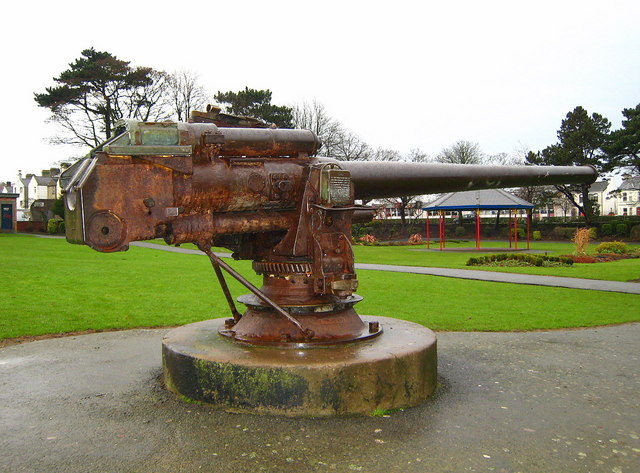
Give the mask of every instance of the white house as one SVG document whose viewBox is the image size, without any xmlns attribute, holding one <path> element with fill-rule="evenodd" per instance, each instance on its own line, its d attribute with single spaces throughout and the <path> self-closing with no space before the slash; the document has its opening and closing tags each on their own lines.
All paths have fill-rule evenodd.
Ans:
<svg viewBox="0 0 640 473">
<path fill-rule="evenodd" d="M 617 202 L 617 209 L 613 212 L 617 215 L 625 216 L 630 215 L 636 215 L 640 216 L 640 176 L 636 176 L 624 175 L 621 185 L 614 190 L 613 190 L 612 194 Z"/>
<path fill-rule="evenodd" d="M 17 217 L 18 221 L 25 221 L 30 220 L 30 210 L 31 206 L 36 200 L 45 199 L 57 199 L 60 195 L 60 189 L 58 184 L 60 172 L 59 168 L 50 168 L 52 169 L 42 171 L 42 175 L 38 176 L 31 174 L 27 174 L 24 178 L 21 171 L 18 172 L 18 177 L 15 188 L 15 192 L 19 194 L 18 202 Z"/>
</svg>

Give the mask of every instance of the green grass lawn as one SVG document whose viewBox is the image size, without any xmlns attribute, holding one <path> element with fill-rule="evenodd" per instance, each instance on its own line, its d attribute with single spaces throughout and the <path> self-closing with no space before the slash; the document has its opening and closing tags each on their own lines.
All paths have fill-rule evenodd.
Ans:
<svg viewBox="0 0 640 473">
<path fill-rule="evenodd" d="M 461 253 L 455 252 L 437 251 L 438 245 L 431 245 L 436 251 L 417 251 L 421 249 L 426 249 L 426 245 L 406 246 L 354 246 L 355 262 L 364 263 L 393 264 L 402 265 L 464 269 L 558 276 L 619 281 L 626 281 L 640 278 L 640 259 L 630 259 L 604 263 L 582 264 L 575 264 L 571 267 L 467 267 L 466 263 L 470 257 L 492 254 L 480 250 Z M 543 251 L 550 256 L 557 256 L 563 254 L 570 254 L 576 249 L 572 243 L 550 242 L 531 242 L 531 249 Z M 447 244 L 447 248 L 467 247 L 474 248 L 475 242 Z M 500 242 L 488 241 L 483 243 L 487 247 L 508 247 L 508 242 Z M 589 250 L 593 251 L 596 245 L 590 245 Z M 639 245 L 629 245 L 635 249 Z"/>
<path fill-rule="evenodd" d="M 228 315 L 228 309 L 207 258 L 203 256 L 178 254 L 149 249 L 133 247 L 127 252 L 106 254 L 96 252 L 85 246 L 70 245 L 61 239 L 51 239 L 1 234 L 0 239 L 0 262 L 3 278 L 0 288 L 0 338 L 78 331 L 178 325 Z M 640 296 L 635 295 L 475 281 L 376 271 L 360 271 L 361 294 L 365 299 L 358 307 L 360 313 L 401 318 L 414 321 L 438 330 L 522 330 L 590 326 L 628 322 L 640 319 Z M 388 249 L 402 250 L 406 247 L 360 247 L 369 253 L 370 262 L 390 262 Z M 248 261 L 230 263 L 255 284 L 260 285 L 260 278 L 254 274 Z M 245 289 L 228 277 L 233 296 L 247 293 Z M 405 257 L 417 259 L 434 253 L 412 252 Z M 377 249 L 381 258 L 372 257 Z"/>
</svg>

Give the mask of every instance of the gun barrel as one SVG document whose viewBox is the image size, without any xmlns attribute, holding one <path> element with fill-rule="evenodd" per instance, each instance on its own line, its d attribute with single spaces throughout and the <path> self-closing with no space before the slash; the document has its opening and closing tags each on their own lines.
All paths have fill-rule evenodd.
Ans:
<svg viewBox="0 0 640 473">
<path fill-rule="evenodd" d="M 436 193 L 496 188 L 550 185 L 557 184 L 585 184 L 595 182 L 598 172 L 591 166 L 502 166 L 390 162 L 345 161 L 339 163 L 342 168 L 350 171 L 355 190 L 355 198 L 364 200 Z"/>
</svg>

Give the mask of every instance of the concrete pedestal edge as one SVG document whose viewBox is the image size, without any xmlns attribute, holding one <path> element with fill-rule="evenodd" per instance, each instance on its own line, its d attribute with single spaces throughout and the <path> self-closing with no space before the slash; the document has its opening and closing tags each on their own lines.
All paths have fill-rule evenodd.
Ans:
<svg viewBox="0 0 640 473">
<path fill-rule="evenodd" d="M 201 401 L 229 411 L 291 416 L 330 416 L 382 412 L 420 405 L 435 391 L 437 379 L 437 345 L 435 333 L 419 324 L 391 318 L 362 316 L 364 321 L 379 321 L 385 333 L 369 341 L 303 349 L 255 346 L 237 343 L 220 336 L 216 331 L 224 322 L 224 318 L 209 320 L 183 326 L 170 331 L 164 338 L 162 348 L 165 386 L 171 391 L 192 400 Z"/>
</svg>

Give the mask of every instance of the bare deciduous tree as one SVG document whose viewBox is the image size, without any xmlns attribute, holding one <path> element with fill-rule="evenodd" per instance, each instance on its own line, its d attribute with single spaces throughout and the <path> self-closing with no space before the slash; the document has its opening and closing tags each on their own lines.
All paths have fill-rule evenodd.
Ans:
<svg viewBox="0 0 640 473">
<path fill-rule="evenodd" d="M 394 206 L 398 211 L 401 221 L 401 228 L 404 230 L 406 226 L 407 211 L 413 208 L 420 209 L 421 205 L 419 204 L 421 196 L 404 196 L 397 198 L 385 199 L 385 202 Z M 397 152 L 392 152 L 398 158 L 390 160 L 398 160 L 406 162 L 413 162 L 417 163 L 428 162 L 429 158 L 428 154 L 417 148 L 415 148 L 410 150 L 407 154 L 403 155 Z M 416 212 L 416 216 L 420 214 L 420 211 Z M 393 150 L 385 150 L 389 152 Z"/>
<path fill-rule="evenodd" d="M 326 148 L 326 154 L 329 156 L 339 160 L 351 161 L 362 160 L 367 160 L 370 158 L 372 151 L 368 144 L 361 140 L 357 135 L 345 130 L 341 130 L 336 137 L 336 141 L 331 148 Z"/>
<path fill-rule="evenodd" d="M 443 163 L 458 164 L 478 164 L 482 163 L 484 156 L 478 143 L 465 140 L 460 140 L 452 145 L 442 150 L 436 157 L 436 161 Z"/>
<path fill-rule="evenodd" d="M 143 121 L 153 121 L 158 122 L 168 120 L 171 116 L 171 112 L 167 95 L 169 90 L 171 76 L 165 72 L 152 70 L 149 75 L 151 81 L 128 92 L 119 103 L 119 114 L 124 118 L 128 118 Z"/>
<path fill-rule="evenodd" d="M 188 121 L 191 111 L 196 110 L 203 110 L 207 104 L 208 100 L 208 95 L 205 88 L 198 83 L 198 75 L 190 71 L 184 70 L 174 72 L 169 76 L 168 85 L 168 98 L 171 110 L 177 118 L 177 121 Z"/>
<path fill-rule="evenodd" d="M 293 128 L 306 129 L 310 130 L 316 134 L 323 144 L 318 154 L 330 156 L 330 152 L 336 148 L 336 145 L 343 133 L 343 127 L 338 121 L 330 117 L 327 113 L 324 105 L 314 100 L 312 103 L 306 102 L 292 107 L 293 113 Z"/>
</svg>

